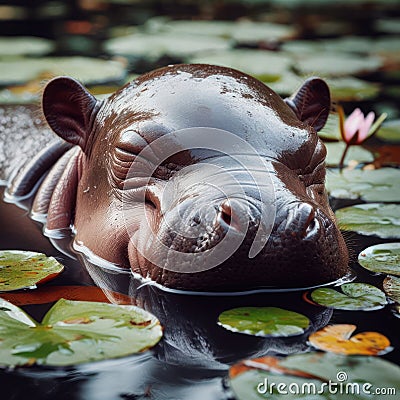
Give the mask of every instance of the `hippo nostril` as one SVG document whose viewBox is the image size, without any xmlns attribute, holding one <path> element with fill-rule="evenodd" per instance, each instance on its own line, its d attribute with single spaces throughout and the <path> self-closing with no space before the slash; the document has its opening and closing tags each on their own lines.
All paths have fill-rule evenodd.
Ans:
<svg viewBox="0 0 400 400">
<path fill-rule="evenodd" d="M 285 229 L 290 232 L 292 236 L 296 236 L 300 237 L 304 239 L 310 239 L 315 236 L 319 232 L 320 228 L 320 224 L 317 217 L 313 207 L 307 203 L 302 203 L 297 206 L 289 211 L 287 224 Z"/>
</svg>

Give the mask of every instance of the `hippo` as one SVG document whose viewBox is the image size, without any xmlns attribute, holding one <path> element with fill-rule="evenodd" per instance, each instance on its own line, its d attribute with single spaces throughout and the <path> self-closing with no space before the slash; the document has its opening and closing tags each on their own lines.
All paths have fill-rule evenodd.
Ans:
<svg viewBox="0 0 400 400">
<path fill-rule="evenodd" d="M 32 217 L 45 222 L 45 233 L 50 236 L 73 231 L 75 251 L 111 265 L 130 269 L 135 275 L 168 288 L 193 291 L 223 291 L 278 287 L 283 288 L 309 287 L 336 281 L 348 272 L 348 251 L 328 201 L 324 183 L 326 149 L 316 133 L 325 125 L 331 107 L 329 88 L 321 78 L 308 78 L 296 93 L 284 100 L 262 82 L 239 71 L 225 67 L 197 64 L 182 64 L 167 66 L 142 75 L 100 102 L 77 81 L 68 77 L 57 77 L 46 84 L 42 101 L 43 113 L 49 126 L 61 140 L 52 141 L 10 180 L 7 191 L 9 197 L 22 197 L 33 191 Z"/>
</svg>

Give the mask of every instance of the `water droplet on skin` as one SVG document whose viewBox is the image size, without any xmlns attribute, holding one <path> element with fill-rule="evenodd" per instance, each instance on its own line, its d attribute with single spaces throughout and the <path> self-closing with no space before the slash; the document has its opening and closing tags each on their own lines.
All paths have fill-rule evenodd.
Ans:
<svg viewBox="0 0 400 400">
<path fill-rule="evenodd" d="M 82 191 L 84 192 L 82 193 L 88 193 L 90 191 L 90 187 L 88 187 Z"/>
</svg>

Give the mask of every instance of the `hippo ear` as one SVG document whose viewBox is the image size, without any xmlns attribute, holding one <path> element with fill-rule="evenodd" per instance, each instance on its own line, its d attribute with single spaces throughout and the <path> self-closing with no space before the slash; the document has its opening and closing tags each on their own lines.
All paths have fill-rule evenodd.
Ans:
<svg viewBox="0 0 400 400">
<path fill-rule="evenodd" d="M 317 131 L 321 130 L 325 124 L 329 114 L 331 106 L 330 93 L 329 88 L 325 81 L 319 78 L 308 78 L 297 92 L 292 95 L 291 97 L 284 100 L 295 113 L 300 120 L 313 127 Z"/>
<path fill-rule="evenodd" d="M 44 115 L 49 125 L 55 133 L 68 142 L 79 146 L 85 151 L 86 145 L 90 134 L 93 121 L 99 107 L 99 102 L 77 81 L 68 77 L 59 77 L 50 81 L 44 89 L 42 104 Z"/>
</svg>

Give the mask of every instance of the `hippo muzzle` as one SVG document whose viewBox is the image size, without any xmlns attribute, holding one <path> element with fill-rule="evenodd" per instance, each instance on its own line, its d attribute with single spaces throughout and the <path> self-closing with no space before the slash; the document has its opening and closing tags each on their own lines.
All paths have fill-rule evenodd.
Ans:
<svg viewBox="0 0 400 400">
<path fill-rule="evenodd" d="M 325 148 L 316 133 L 325 124 L 330 108 L 329 90 L 322 79 L 312 77 L 290 98 L 283 100 L 274 92 L 256 79 L 229 68 L 205 65 L 178 65 L 165 67 L 140 77 L 100 103 L 76 81 L 66 77 L 57 78 L 48 83 L 43 94 L 43 112 L 54 133 L 73 146 L 53 166 L 37 192 L 32 212 L 47 216 L 46 228 L 49 233 L 73 227 L 77 249 L 89 252 L 109 262 L 131 268 L 133 272 L 171 288 L 194 290 L 240 290 L 267 287 L 306 287 L 334 281 L 347 273 L 348 256 L 346 246 L 338 228 L 325 191 Z"/>
</svg>

